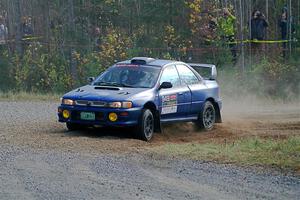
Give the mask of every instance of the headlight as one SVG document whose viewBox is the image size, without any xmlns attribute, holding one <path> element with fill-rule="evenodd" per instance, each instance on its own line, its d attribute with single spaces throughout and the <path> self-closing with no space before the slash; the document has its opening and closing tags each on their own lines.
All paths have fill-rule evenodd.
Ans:
<svg viewBox="0 0 300 200">
<path fill-rule="evenodd" d="M 112 102 L 108 104 L 110 108 L 121 108 L 122 107 L 122 103 L 120 102 Z"/>
<path fill-rule="evenodd" d="M 62 99 L 62 104 L 67 105 L 74 105 L 75 103 L 76 102 L 70 99 Z"/>
<path fill-rule="evenodd" d="M 132 108 L 132 102 L 112 102 L 107 105 L 111 108 Z"/>
</svg>

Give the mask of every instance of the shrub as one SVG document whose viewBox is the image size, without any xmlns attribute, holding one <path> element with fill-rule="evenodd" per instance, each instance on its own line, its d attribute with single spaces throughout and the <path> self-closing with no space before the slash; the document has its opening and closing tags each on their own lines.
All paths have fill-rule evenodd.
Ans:
<svg viewBox="0 0 300 200">
<path fill-rule="evenodd" d="M 223 68 L 219 70 L 221 87 L 224 95 L 232 96 L 236 95 L 240 96 L 249 95 L 253 95 L 259 97 L 289 99 L 300 98 L 300 70 L 296 63 L 288 62 L 290 63 L 285 63 L 279 60 L 272 60 L 264 59 L 259 63 L 251 66 L 247 66 L 243 74 L 239 73 L 236 69 L 227 67 Z"/>
</svg>

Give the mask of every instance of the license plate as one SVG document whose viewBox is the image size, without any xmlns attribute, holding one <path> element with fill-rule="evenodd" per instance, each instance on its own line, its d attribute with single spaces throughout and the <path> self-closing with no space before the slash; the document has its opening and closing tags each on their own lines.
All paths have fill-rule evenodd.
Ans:
<svg viewBox="0 0 300 200">
<path fill-rule="evenodd" d="M 88 120 L 92 121 L 95 120 L 95 113 L 91 112 L 81 112 L 80 114 L 80 118 L 83 120 Z"/>
</svg>

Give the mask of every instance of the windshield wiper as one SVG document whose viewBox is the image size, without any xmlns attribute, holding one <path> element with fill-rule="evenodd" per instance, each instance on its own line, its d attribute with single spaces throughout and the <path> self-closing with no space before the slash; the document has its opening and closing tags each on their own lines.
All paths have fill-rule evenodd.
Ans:
<svg viewBox="0 0 300 200">
<path fill-rule="evenodd" d="M 93 85 L 102 86 L 114 86 L 118 83 L 114 82 L 110 82 L 101 81 L 97 82 Z"/>
<path fill-rule="evenodd" d="M 118 84 L 122 87 L 125 87 L 134 88 L 134 86 L 122 83 Z"/>
<path fill-rule="evenodd" d="M 93 85 L 102 86 L 109 86 L 124 87 L 131 87 L 132 89 L 133 86 L 122 83 L 112 82 L 99 81 L 101 82 L 97 82 Z"/>
</svg>

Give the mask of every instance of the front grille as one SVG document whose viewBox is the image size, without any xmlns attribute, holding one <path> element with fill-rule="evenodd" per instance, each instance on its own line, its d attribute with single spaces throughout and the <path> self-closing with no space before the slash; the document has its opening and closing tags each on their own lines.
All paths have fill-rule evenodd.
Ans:
<svg viewBox="0 0 300 200">
<path fill-rule="evenodd" d="M 93 104 L 92 105 L 94 106 L 104 107 L 108 104 L 106 102 L 100 101 L 93 101 Z"/>
<path fill-rule="evenodd" d="M 75 105 L 87 105 L 88 103 L 88 101 L 86 100 L 78 100 L 74 102 L 77 104 Z"/>
<path fill-rule="evenodd" d="M 75 101 L 76 105 L 83 106 L 89 106 L 102 107 L 106 107 L 107 105 L 107 103 L 103 101 L 95 101 L 81 100 L 77 100 Z"/>
</svg>

